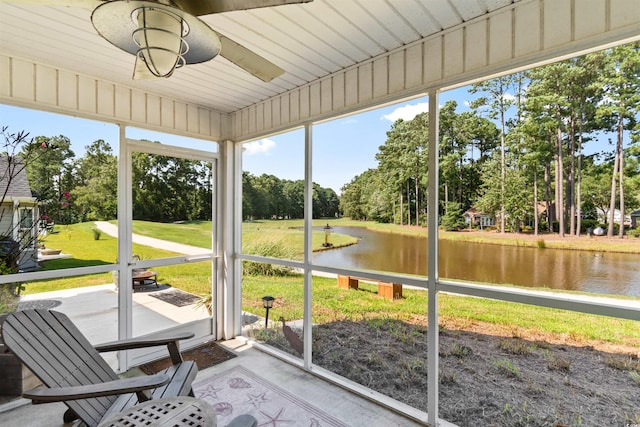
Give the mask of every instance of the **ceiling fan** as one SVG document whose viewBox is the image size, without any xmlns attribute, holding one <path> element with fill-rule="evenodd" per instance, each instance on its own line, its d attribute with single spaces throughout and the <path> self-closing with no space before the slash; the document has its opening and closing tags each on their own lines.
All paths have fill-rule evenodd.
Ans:
<svg viewBox="0 0 640 427">
<path fill-rule="evenodd" d="M 117 47 L 136 56 L 133 79 L 146 79 L 168 77 L 172 75 L 175 69 L 188 64 L 194 64 L 209 61 L 219 54 L 259 79 L 268 82 L 283 74 L 284 70 L 247 48 L 215 31 L 197 17 L 216 13 L 310 2 L 314 0 L 0 0 L 6 3 L 26 3 L 56 6 L 70 6 L 92 9 L 91 21 L 98 34 Z"/>
</svg>

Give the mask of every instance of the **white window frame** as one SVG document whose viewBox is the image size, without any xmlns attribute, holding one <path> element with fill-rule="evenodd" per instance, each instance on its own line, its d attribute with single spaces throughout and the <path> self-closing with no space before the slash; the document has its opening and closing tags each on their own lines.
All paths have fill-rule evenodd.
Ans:
<svg viewBox="0 0 640 427">
<path fill-rule="evenodd" d="M 218 153 L 144 141 L 129 139 L 124 136 L 124 128 L 121 126 L 121 140 L 119 153 L 118 196 L 118 254 L 127 254 L 119 257 L 118 267 L 120 283 L 132 283 L 132 270 L 136 268 L 148 268 L 192 262 L 212 262 L 211 278 L 214 308 L 219 297 L 220 277 L 219 278 L 220 264 L 218 237 L 220 233 L 220 204 L 218 199 L 220 180 L 220 174 L 218 165 L 219 157 Z M 210 251 L 201 255 L 171 257 L 149 260 L 137 260 L 133 258 L 132 241 L 132 160 L 134 152 L 201 161 L 211 162 L 213 169 L 212 220 L 212 246 Z M 207 340 L 216 339 L 220 313 L 216 312 L 213 317 L 183 324 L 167 329 L 173 331 L 189 331 L 195 333 L 197 337 L 182 343 L 185 347 Z M 120 286 L 118 297 L 118 339 L 132 338 L 133 334 L 132 296 L 133 291 L 131 286 Z M 158 357 L 162 354 L 162 349 L 123 351 L 118 353 L 119 371 L 125 371 L 131 366 L 138 365 Z"/>
</svg>

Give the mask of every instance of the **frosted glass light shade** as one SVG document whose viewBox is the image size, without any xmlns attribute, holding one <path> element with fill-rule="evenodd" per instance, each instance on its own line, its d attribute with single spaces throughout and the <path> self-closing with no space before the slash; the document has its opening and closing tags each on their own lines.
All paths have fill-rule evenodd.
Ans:
<svg viewBox="0 0 640 427">
<path fill-rule="evenodd" d="M 175 69 L 183 65 L 200 63 L 208 61 L 220 53 L 221 43 L 217 33 L 201 20 L 173 6 L 152 1 L 140 0 L 111 0 L 104 2 L 93 10 L 91 18 L 94 27 L 100 36 L 124 51 L 136 56 L 134 78 L 159 77 L 169 77 Z"/>
<path fill-rule="evenodd" d="M 141 47 L 137 54 L 142 57 L 151 73 L 158 77 L 169 77 L 173 72 L 175 68 L 184 65 L 182 56 L 189 48 L 182 38 L 183 34 L 188 32 L 181 18 L 169 11 L 163 9 L 143 7 L 137 10 L 138 29 L 133 33 L 134 41 Z"/>
</svg>

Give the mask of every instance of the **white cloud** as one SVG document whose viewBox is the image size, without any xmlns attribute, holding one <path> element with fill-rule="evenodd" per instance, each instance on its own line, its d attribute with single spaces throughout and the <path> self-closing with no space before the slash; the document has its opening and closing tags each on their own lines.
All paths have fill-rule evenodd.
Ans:
<svg viewBox="0 0 640 427">
<path fill-rule="evenodd" d="M 246 155 L 263 154 L 268 154 L 274 149 L 276 145 L 275 141 L 266 138 L 259 140 L 255 141 L 244 144 L 243 148 Z"/>
<path fill-rule="evenodd" d="M 385 119 L 394 122 L 399 119 L 402 119 L 406 121 L 413 119 L 417 115 L 424 112 L 428 112 L 428 102 L 421 102 L 423 103 L 412 104 L 414 105 L 409 104 L 399 107 L 394 110 L 389 114 L 383 116 L 382 119 Z"/>
</svg>

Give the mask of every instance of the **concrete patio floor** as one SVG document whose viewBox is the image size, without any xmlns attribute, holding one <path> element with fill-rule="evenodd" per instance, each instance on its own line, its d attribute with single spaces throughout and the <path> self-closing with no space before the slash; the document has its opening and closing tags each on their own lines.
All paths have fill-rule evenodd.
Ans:
<svg viewBox="0 0 640 427">
<path fill-rule="evenodd" d="M 238 356 L 230 360 L 199 372 L 196 382 L 211 377 L 236 365 L 242 365 L 257 375 L 283 388 L 351 426 L 414 426 L 421 425 L 367 399 L 317 377 L 247 344 L 244 339 L 235 339 L 219 343 Z M 49 301 L 55 301 L 57 305 L 53 309 L 66 313 L 93 344 L 117 339 L 117 292 L 112 284 L 24 296 L 23 301 L 34 305 Z M 205 309 L 197 310 L 192 306 L 177 307 L 150 296 L 156 290 L 154 286 L 147 292 L 137 292 L 133 293 L 134 335 L 140 335 L 206 317 Z M 61 421 L 65 408 L 64 404 L 31 405 L 27 399 L 15 399 L 0 405 L 0 426 L 48 427 L 71 426 Z M 116 354 L 108 353 L 104 356 L 113 367 L 117 365 Z"/>
</svg>

